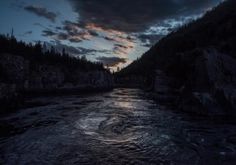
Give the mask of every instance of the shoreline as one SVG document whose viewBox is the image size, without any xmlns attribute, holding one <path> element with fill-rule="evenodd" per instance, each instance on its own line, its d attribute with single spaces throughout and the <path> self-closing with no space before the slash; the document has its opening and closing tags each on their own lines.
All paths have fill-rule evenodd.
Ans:
<svg viewBox="0 0 236 165">
<path fill-rule="evenodd" d="M 89 86 L 88 87 L 61 89 L 52 89 L 40 90 L 42 89 L 36 90 L 20 91 L 16 93 L 15 94 L 13 97 L 0 99 L 0 105 L 1 109 L 0 111 L 0 115 L 2 115 L 14 112 L 22 108 L 30 106 L 31 105 L 27 105 L 26 100 L 29 99 L 38 97 L 55 96 L 61 96 L 87 94 L 108 92 L 113 90 L 114 89 L 113 87 L 103 88 L 97 88 Z"/>
</svg>

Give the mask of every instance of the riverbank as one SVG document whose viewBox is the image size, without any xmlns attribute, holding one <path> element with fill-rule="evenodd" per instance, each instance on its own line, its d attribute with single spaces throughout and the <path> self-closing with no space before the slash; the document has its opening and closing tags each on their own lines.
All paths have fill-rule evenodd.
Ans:
<svg viewBox="0 0 236 165">
<path fill-rule="evenodd" d="M 67 67 L 56 63 L 41 62 L 30 60 L 20 55 L 10 54 L 6 53 L 2 53 L 0 56 L 0 105 L 6 109 L 14 109 L 20 106 L 20 104 L 23 104 L 25 98 L 29 96 L 55 95 L 72 94 L 101 91 L 105 91 L 113 89 L 113 78 L 110 72 L 106 70 L 101 68 L 93 69 L 92 68 L 82 69 L 80 65 L 73 66 L 68 65 Z M 85 64 L 88 63 L 87 65 L 98 65 L 96 64 L 91 64 L 88 62 L 84 62 Z M 75 58 L 74 62 L 78 62 Z"/>
<path fill-rule="evenodd" d="M 41 105 L 42 104 L 37 102 L 35 103 L 29 103 L 28 100 L 35 98 L 41 97 L 45 97 L 52 96 L 50 97 L 57 96 L 61 97 L 65 96 L 78 95 L 84 94 L 82 95 L 91 94 L 100 93 L 112 91 L 115 88 L 95 88 L 91 86 L 87 86 L 87 87 L 76 88 L 64 89 L 41 90 L 36 91 L 24 91 L 18 92 L 16 95 L 9 97 L 10 96 L 0 99 L 0 107 L 1 105 L 0 115 L 4 115 L 5 114 L 14 112 L 20 109 L 28 107 L 32 107 Z"/>
</svg>

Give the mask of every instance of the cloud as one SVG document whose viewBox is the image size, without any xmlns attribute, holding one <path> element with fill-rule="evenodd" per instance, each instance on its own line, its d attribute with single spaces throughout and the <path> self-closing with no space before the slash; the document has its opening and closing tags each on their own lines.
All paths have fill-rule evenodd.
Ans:
<svg viewBox="0 0 236 165">
<path fill-rule="evenodd" d="M 125 49 L 133 48 L 132 44 L 131 46 L 127 46 L 119 44 L 115 44 L 115 47 L 117 47 Z"/>
<path fill-rule="evenodd" d="M 171 18 L 175 18 L 179 16 L 184 16 L 199 13 L 203 10 L 217 4 L 221 0 L 138 0 L 134 1 L 120 0 L 88 0 L 84 1 L 80 0 L 70 0 L 75 11 L 79 13 L 80 17 L 78 21 L 84 24 L 93 24 L 99 27 L 106 29 L 111 29 L 126 32 L 138 32 L 142 31 L 150 26 L 150 24 L 160 21 Z"/>
<path fill-rule="evenodd" d="M 42 35 L 48 37 L 48 36 L 52 36 L 56 35 L 56 33 L 50 30 L 43 30 L 42 33 Z"/>
<path fill-rule="evenodd" d="M 110 37 L 106 36 L 105 35 L 104 39 L 110 41 L 114 41 L 116 40 Z"/>
<path fill-rule="evenodd" d="M 56 17 L 59 15 L 55 13 L 47 10 L 46 8 L 38 6 L 30 5 L 29 6 L 25 6 L 24 9 L 29 12 L 36 14 L 38 16 L 43 17 L 51 21 L 51 22 L 55 22 L 56 18 Z"/>
<path fill-rule="evenodd" d="M 79 50 L 81 55 L 96 55 L 94 54 L 99 53 L 109 54 L 112 52 L 109 50 L 103 49 L 103 50 L 89 49 L 81 47 L 78 47 Z"/>
<path fill-rule="evenodd" d="M 42 36 L 48 37 L 54 40 L 59 41 L 68 41 L 72 43 L 79 43 L 85 40 L 90 40 L 94 37 L 98 38 L 102 38 L 109 42 L 113 45 L 113 47 L 109 52 L 111 54 L 115 54 L 121 57 L 127 57 L 127 55 L 134 47 L 135 38 L 125 33 L 114 30 L 108 30 L 98 27 L 95 26 L 91 24 L 86 25 L 73 22 L 69 21 L 64 21 L 63 24 L 62 28 L 56 27 L 53 32 L 53 30 L 48 29 L 48 28 L 42 31 Z M 100 49 L 99 49 L 95 52 L 103 53 L 107 54 L 108 52 Z"/>
<path fill-rule="evenodd" d="M 55 33 L 55 36 L 54 36 L 56 40 L 69 40 L 70 38 L 70 37 L 67 33 L 59 32 L 60 33 Z"/>
<path fill-rule="evenodd" d="M 89 40 L 93 37 L 97 37 L 98 35 L 96 32 L 91 30 L 82 28 L 79 24 L 69 21 L 64 21 L 62 27 L 58 27 L 58 26 L 53 30 L 52 30 L 37 23 L 35 25 L 39 26 L 45 29 L 45 30 L 42 31 L 42 36 L 49 37 L 52 39 L 59 41 L 64 41 L 66 40 L 72 43 L 78 43 L 84 40 Z"/>
<path fill-rule="evenodd" d="M 89 30 L 89 34 L 95 37 L 98 37 L 99 35 L 96 31 L 92 30 Z"/>
<path fill-rule="evenodd" d="M 20 35 L 20 36 L 25 37 L 32 34 L 34 32 L 30 30 L 31 31 L 27 31 Z"/>
<path fill-rule="evenodd" d="M 34 23 L 33 25 L 40 27 L 44 29 L 48 29 L 49 28 L 45 26 L 40 23 Z"/>
<path fill-rule="evenodd" d="M 134 1 L 120 0 L 85 0 L 87 1 L 79 0 L 69 0 L 71 3 L 73 8 L 79 15 L 78 23 L 73 23 L 73 25 L 87 30 L 92 30 L 100 35 L 94 35 L 90 34 L 90 36 L 97 37 L 101 37 L 107 41 L 114 43 L 113 52 L 118 55 L 124 57 L 131 52 L 132 48 L 135 48 L 135 43 L 141 42 L 141 46 L 149 47 L 153 45 L 161 39 L 161 38 L 177 28 L 201 15 L 206 10 L 220 2 L 222 0 L 138 0 Z M 129 45 L 130 49 L 118 46 L 119 45 Z"/>
<path fill-rule="evenodd" d="M 127 59 L 123 58 L 115 57 L 107 57 L 101 56 L 103 57 L 98 57 L 96 58 L 97 60 L 98 61 L 102 63 L 104 63 L 102 64 L 109 67 L 113 67 L 117 66 L 122 63 L 123 64 L 127 62 Z"/>
<path fill-rule="evenodd" d="M 157 42 L 162 38 L 171 32 L 175 31 L 177 29 L 183 25 L 188 23 L 200 17 L 201 15 L 200 13 L 199 15 L 185 16 L 180 17 L 175 19 L 166 19 L 155 24 L 149 27 L 148 29 L 141 33 L 138 33 L 136 36 L 142 41 L 143 45 L 144 46 L 149 47 L 153 45 Z"/>
<path fill-rule="evenodd" d="M 120 56 L 127 56 L 127 54 L 135 47 L 133 45 L 129 45 L 127 46 L 120 44 L 114 44 L 113 50 L 113 54 L 114 53 Z"/>
<path fill-rule="evenodd" d="M 70 38 L 69 41 L 73 43 L 78 43 L 82 41 L 80 38 Z"/>
<path fill-rule="evenodd" d="M 70 43 L 77 46 L 86 44 L 94 46 L 96 50 L 76 47 L 80 54 L 92 55 L 96 54 L 105 55 L 96 59 L 103 62 L 105 65 L 114 66 L 127 63 L 128 56 L 131 56 L 139 50 L 140 54 L 147 49 L 143 47 L 149 47 L 155 43 L 170 32 L 182 25 L 201 13 L 207 8 L 216 4 L 219 0 L 138 0 L 134 1 L 120 0 L 67 0 L 71 2 L 73 9 L 77 12 L 79 16 L 77 21 L 69 21 L 69 20 L 62 22 L 62 27 L 55 27 L 55 29 L 44 29 L 42 35 L 50 38 L 56 41 L 62 41 L 62 43 Z M 108 54 L 117 56 L 118 57 L 107 58 Z M 111 50 L 102 50 L 103 46 Z"/>
<path fill-rule="evenodd" d="M 23 34 L 25 35 L 29 35 L 32 34 L 32 31 L 27 31 Z"/>
<path fill-rule="evenodd" d="M 141 41 L 143 44 L 143 46 L 150 47 L 156 43 L 158 41 L 166 35 L 160 34 L 139 34 L 138 37 Z"/>
</svg>

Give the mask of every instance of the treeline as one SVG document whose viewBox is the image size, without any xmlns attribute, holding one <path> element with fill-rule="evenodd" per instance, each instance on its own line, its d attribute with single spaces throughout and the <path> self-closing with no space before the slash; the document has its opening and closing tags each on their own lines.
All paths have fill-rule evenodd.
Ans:
<svg viewBox="0 0 236 165">
<path fill-rule="evenodd" d="M 35 44 L 30 43 L 28 44 L 22 41 L 17 41 L 17 40 L 12 34 L 11 36 L 7 35 L 0 35 L 0 53 L 7 53 L 21 56 L 30 61 L 32 65 L 37 64 L 46 64 L 55 66 L 59 66 L 60 68 L 64 67 L 69 70 L 79 70 L 83 71 L 98 70 L 105 70 L 102 63 L 97 63 L 86 60 L 85 56 L 79 57 L 74 57 L 68 54 L 65 49 L 61 50 L 61 52 L 58 52 L 52 45 L 50 49 L 45 49 L 45 45 L 42 45 L 39 41 Z"/>
<path fill-rule="evenodd" d="M 139 59 L 135 61 L 130 65 L 119 72 L 117 76 L 141 75 L 148 78 L 148 77 L 153 78 L 156 68 L 172 71 L 177 71 L 181 68 L 173 68 L 174 65 L 178 66 L 178 55 L 185 52 L 197 49 L 212 47 L 223 53 L 227 53 L 236 59 L 236 0 L 226 0 L 212 10 L 207 12 L 203 17 L 186 25 L 171 33 L 162 39 L 148 51 Z"/>
</svg>

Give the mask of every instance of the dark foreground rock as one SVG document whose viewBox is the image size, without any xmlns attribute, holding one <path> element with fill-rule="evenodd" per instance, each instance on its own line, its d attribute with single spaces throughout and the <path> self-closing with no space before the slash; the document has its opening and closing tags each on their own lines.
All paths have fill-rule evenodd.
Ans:
<svg viewBox="0 0 236 165">
<path fill-rule="evenodd" d="M 154 86 L 158 101 L 159 100 L 164 101 L 176 106 L 180 109 L 189 112 L 197 113 L 207 115 L 236 115 L 236 60 L 227 54 L 223 54 L 214 49 L 211 48 L 207 49 L 197 49 L 193 51 L 180 54 L 176 63 L 172 65 L 171 71 L 167 70 L 163 71 L 159 69 L 156 74 L 155 86 Z"/>
</svg>

